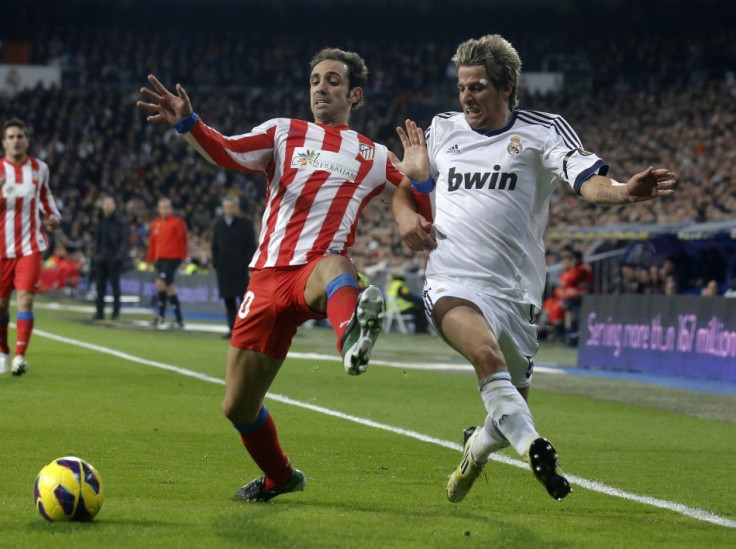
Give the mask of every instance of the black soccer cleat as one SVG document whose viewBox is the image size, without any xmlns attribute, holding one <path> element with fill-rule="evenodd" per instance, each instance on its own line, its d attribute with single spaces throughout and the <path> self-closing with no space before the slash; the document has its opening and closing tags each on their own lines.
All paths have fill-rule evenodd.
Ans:
<svg viewBox="0 0 736 549">
<path fill-rule="evenodd" d="M 557 454 L 554 448 L 548 440 L 544 438 L 538 438 L 533 441 L 530 447 L 528 460 L 531 470 L 539 481 L 543 484 L 550 495 L 556 500 L 560 501 L 570 493 L 572 489 L 557 461 Z"/>
<path fill-rule="evenodd" d="M 266 502 L 275 497 L 290 492 L 303 491 L 306 481 L 306 477 L 299 469 L 294 469 L 292 475 L 290 482 L 284 487 L 276 490 L 265 490 L 265 477 L 258 478 L 250 482 L 244 486 L 236 493 L 234 497 L 243 501 L 256 502 Z"/>
</svg>

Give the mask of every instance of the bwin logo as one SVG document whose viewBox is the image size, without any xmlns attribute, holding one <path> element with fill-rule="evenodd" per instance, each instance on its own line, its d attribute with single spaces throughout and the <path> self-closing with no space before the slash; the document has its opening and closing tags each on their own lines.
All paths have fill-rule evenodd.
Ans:
<svg viewBox="0 0 736 549">
<path fill-rule="evenodd" d="M 448 191 L 457 191 L 464 182 L 464 189 L 483 189 L 488 181 L 488 190 L 503 190 L 514 191 L 517 180 L 517 175 L 513 173 L 500 172 L 501 167 L 495 164 L 493 173 L 488 172 L 480 173 L 457 173 L 454 167 L 449 169 L 448 178 Z"/>
</svg>

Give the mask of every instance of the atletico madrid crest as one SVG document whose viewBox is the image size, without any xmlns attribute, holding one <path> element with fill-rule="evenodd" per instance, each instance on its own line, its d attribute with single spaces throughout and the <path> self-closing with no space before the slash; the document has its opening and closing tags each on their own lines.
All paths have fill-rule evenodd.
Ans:
<svg viewBox="0 0 736 549">
<path fill-rule="evenodd" d="M 375 147 L 370 145 L 361 143 L 359 146 L 359 154 L 367 161 L 373 161 L 375 152 Z"/>
</svg>

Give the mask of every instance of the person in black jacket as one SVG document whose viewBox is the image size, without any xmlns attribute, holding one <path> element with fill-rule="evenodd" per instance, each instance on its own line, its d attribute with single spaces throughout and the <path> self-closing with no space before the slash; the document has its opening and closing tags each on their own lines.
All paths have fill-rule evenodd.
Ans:
<svg viewBox="0 0 736 549">
<path fill-rule="evenodd" d="M 225 303 L 229 329 L 228 338 L 233 327 L 237 310 L 237 298 L 242 298 L 248 285 L 249 279 L 249 263 L 256 249 L 255 231 L 252 223 L 249 219 L 239 216 L 239 202 L 236 197 L 228 195 L 222 200 L 223 217 L 217 221 L 214 227 L 212 243 L 212 262 L 217 274 L 217 278 L 219 293 Z"/>
<path fill-rule="evenodd" d="M 120 278 L 129 248 L 129 225 L 127 221 L 116 209 L 115 200 L 109 196 L 102 198 L 101 209 L 102 211 L 98 221 L 95 243 L 94 263 L 97 295 L 96 302 L 96 313 L 93 319 L 101 321 L 104 317 L 104 301 L 108 280 L 112 289 L 114 303 L 113 307 L 112 320 L 118 320 L 120 312 Z"/>
</svg>

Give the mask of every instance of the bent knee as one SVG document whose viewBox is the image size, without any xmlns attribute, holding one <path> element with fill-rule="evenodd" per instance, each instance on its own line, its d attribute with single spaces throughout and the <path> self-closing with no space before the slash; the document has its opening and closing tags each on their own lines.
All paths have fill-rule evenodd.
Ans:
<svg viewBox="0 0 736 549">
<path fill-rule="evenodd" d="M 475 347 L 470 357 L 472 364 L 477 368 L 482 368 L 485 370 L 498 371 L 507 369 L 505 360 L 502 352 L 499 346 L 496 342 L 486 342 Z"/>
<path fill-rule="evenodd" d="M 221 404 L 221 408 L 225 417 L 233 423 L 242 424 L 249 424 L 256 421 L 263 403 L 258 403 L 250 404 L 236 401 L 226 397 Z"/>
<path fill-rule="evenodd" d="M 226 398 L 222 401 L 221 406 L 222 411 L 225 417 L 232 421 L 232 417 L 235 412 L 235 408 L 232 402 Z"/>
</svg>

